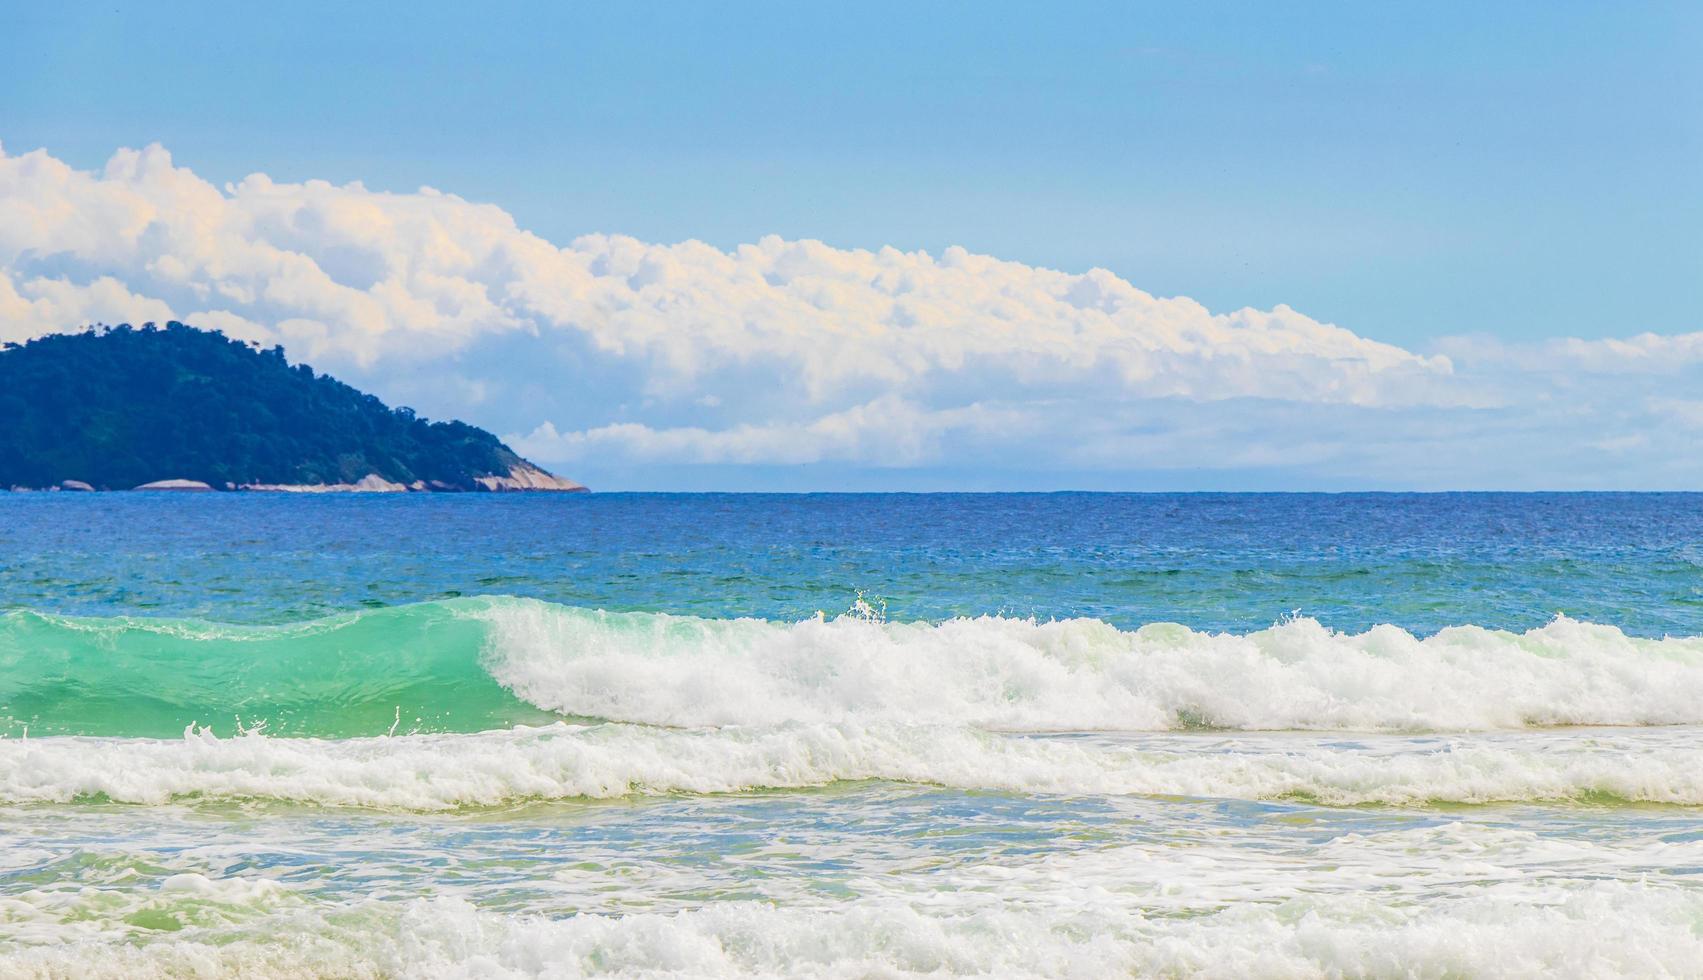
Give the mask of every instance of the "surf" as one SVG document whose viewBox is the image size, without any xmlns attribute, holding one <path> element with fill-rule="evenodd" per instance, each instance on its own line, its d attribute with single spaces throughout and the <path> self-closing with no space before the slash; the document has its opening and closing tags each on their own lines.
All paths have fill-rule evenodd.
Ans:
<svg viewBox="0 0 1703 980">
<path fill-rule="evenodd" d="M 597 800 L 813 789 L 837 784 L 880 781 L 1031 794 L 1139 796 L 1301 801 L 1329 805 L 1414 805 L 1554 802 L 1599 805 L 1638 803 L 1703 806 L 1703 753 L 1696 728 L 1356 738 L 1288 733 L 1223 736 L 1188 734 L 1053 736 L 998 734 L 953 726 L 810 724 L 682 730 L 637 724 L 554 725 L 487 732 L 336 739 L 270 737 L 251 731 L 221 735 L 196 727 L 173 739 L 62 737 L 0 740 L 0 804 L 105 803 L 161 805 L 190 800 L 264 800 L 311 805 L 428 812 L 556 800 Z"/>
<path fill-rule="evenodd" d="M 866 610 L 793 622 L 594 610 L 514 597 L 474 597 L 359 611 L 303 623 L 261 626 L 138 617 L 78 618 L 18 610 L 0 616 L 0 734 L 173 737 L 189 725 L 262 726 L 273 735 L 340 738 L 402 733 L 475 732 L 568 720 L 599 720 L 680 728 L 844 723 L 955 726 L 1002 732 L 1240 730 L 1429 732 L 1513 730 L 1560 726 L 1703 724 L 1703 637 L 1648 639 L 1563 617 L 1522 633 L 1462 625 L 1422 637 L 1388 624 L 1358 634 L 1333 631 L 1313 619 L 1293 618 L 1244 633 L 1206 632 L 1164 622 L 1126 630 L 1097 619 L 1040 620 L 989 615 L 932 622 L 888 622 Z"/>
</svg>

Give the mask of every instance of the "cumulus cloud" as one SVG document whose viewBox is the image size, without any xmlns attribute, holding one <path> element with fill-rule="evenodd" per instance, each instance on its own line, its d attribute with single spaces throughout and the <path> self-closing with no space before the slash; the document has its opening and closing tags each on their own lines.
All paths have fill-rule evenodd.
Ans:
<svg viewBox="0 0 1703 980">
<path fill-rule="evenodd" d="M 41 151 L 0 158 L 0 263 L 18 296 L 54 295 L 19 320 L 28 331 L 73 327 L 90 314 L 129 319 L 165 310 L 258 339 L 282 339 L 299 357 L 346 356 L 359 363 L 442 354 L 502 331 L 565 331 L 582 335 L 599 350 L 648 362 L 656 391 L 674 391 L 720 369 L 757 363 L 783 367 L 804 396 L 819 403 L 860 385 L 900 388 L 971 369 L 1022 385 L 1059 384 L 1086 377 L 1136 393 L 1207 400 L 1251 396 L 1329 403 L 1374 404 L 1430 400 L 1451 365 L 1314 320 L 1288 307 L 1214 314 L 1189 298 L 1156 298 L 1101 268 L 1074 275 L 949 248 L 942 253 L 851 250 L 772 237 L 725 252 L 697 241 L 654 245 L 623 236 L 587 235 L 560 247 L 521 229 L 507 212 L 425 188 L 413 194 L 376 193 L 359 184 L 279 183 L 258 174 L 219 189 L 153 147 L 118 152 L 99 173 L 79 171 Z"/>
<path fill-rule="evenodd" d="M 136 295 L 115 278 L 103 275 L 83 284 L 74 284 L 63 279 L 34 278 L 18 286 L 4 269 L 0 269 L 0 341 L 19 342 L 48 333 L 61 331 L 68 325 L 79 325 L 104 320 L 116 311 L 140 321 L 168 319 L 172 314 L 171 308 L 163 301 Z"/>
<path fill-rule="evenodd" d="M 1663 418 L 1690 428 L 1699 413 L 1683 396 L 1703 362 L 1703 334 L 1514 345 L 1459 338 L 1422 353 L 1367 338 L 1285 306 L 1214 313 L 1188 297 L 1157 297 L 1103 269 L 1063 272 L 949 248 L 940 253 L 850 249 L 771 237 L 725 250 L 692 240 L 666 245 L 595 233 L 557 244 L 525 230 L 504 210 L 431 189 L 399 194 L 316 181 L 281 183 L 260 174 L 216 187 L 153 146 L 117 152 L 100 171 L 81 171 L 43 151 L 0 156 L 0 340 L 16 341 L 93 322 L 181 319 L 247 340 L 283 344 L 293 358 L 436 399 L 439 410 L 479 409 L 478 419 L 512 432 L 521 451 L 547 462 L 586 463 L 602 458 L 699 463 L 921 466 L 992 457 L 1022 465 L 1121 468 L 1238 466 L 1374 473 L 1453 463 L 1459 474 L 1525 451 L 1526 439 L 1589 432 L 1579 443 L 1617 454 L 1663 451 L 1663 440 L 1626 438 Z M 1590 375 L 1668 377 L 1672 393 L 1581 385 Z M 1427 427 L 1447 418 L 1450 435 Z"/>
</svg>

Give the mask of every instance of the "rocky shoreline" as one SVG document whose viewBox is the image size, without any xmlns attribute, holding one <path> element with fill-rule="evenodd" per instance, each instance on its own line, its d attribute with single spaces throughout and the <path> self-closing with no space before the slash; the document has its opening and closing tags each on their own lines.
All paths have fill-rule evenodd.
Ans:
<svg viewBox="0 0 1703 980">
<path fill-rule="evenodd" d="M 308 494 L 346 493 L 396 493 L 529 492 L 586 493 L 590 488 L 556 476 L 529 464 L 522 463 L 511 468 L 507 475 L 488 475 L 474 478 L 471 486 L 458 486 L 434 480 L 404 484 L 388 480 L 374 472 L 353 483 L 321 484 L 303 484 L 227 483 L 222 488 L 200 481 L 177 478 L 159 480 L 128 488 L 110 489 L 146 492 L 265 492 Z M 45 487 L 14 486 L 0 489 L 15 492 L 108 492 L 109 488 L 98 488 L 84 481 L 68 479 L 56 485 Z"/>
</svg>

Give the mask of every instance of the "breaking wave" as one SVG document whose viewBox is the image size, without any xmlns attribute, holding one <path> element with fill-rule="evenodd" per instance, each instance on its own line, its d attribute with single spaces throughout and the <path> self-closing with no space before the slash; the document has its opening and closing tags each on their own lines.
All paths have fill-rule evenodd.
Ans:
<svg viewBox="0 0 1703 980">
<path fill-rule="evenodd" d="M 1386 736 L 1364 740 L 1301 734 L 1036 736 L 987 733 L 963 727 L 841 724 L 683 730 L 619 724 L 549 726 L 477 733 L 343 739 L 270 738 L 252 732 L 223 738 L 198 728 L 172 740 L 70 737 L 0 740 L 0 803 L 61 803 L 94 799 L 150 805 L 188 799 L 249 800 L 426 811 L 527 801 L 804 789 L 842 782 L 878 780 L 933 784 L 960 789 L 1072 795 L 1090 794 L 1306 800 L 1330 805 L 1476 803 L 1521 801 L 1628 802 L 1703 805 L 1703 743 L 1696 729 L 1536 732 L 1465 736 Z"/>
<path fill-rule="evenodd" d="M 994 731 L 1345 730 L 1415 732 L 1573 726 L 1703 724 L 1703 637 L 1641 639 L 1611 627 L 1561 618 L 1521 634 L 1464 625 L 1421 638 L 1391 625 L 1351 635 L 1299 618 L 1245 634 L 1199 632 L 1174 623 L 1124 630 L 1091 618 L 1047 622 L 994 616 L 902 624 L 852 614 L 791 623 L 588 610 L 517 598 L 476 598 L 358 612 L 307 623 L 262 627 L 134 618 L 89 619 L 16 612 L 0 616 L 0 723 L 8 733 L 173 736 L 191 723 L 263 724 L 274 734 L 343 737 L 402 732 L 468 732 L 585 718 L 676 727 L 845 723 L 962 726 Z"/>
</svg>

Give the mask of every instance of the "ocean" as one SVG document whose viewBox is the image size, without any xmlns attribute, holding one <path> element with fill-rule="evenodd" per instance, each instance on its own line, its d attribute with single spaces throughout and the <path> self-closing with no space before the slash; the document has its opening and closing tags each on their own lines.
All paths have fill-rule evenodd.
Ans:
<svg viewBox="0 0 1703 980">
<path fill-rule="evenodd" d="M 1703 976 L 1703 494 L 344 495 L 0 494 L 0 977 L 508 977 Z"/>
</svg>

